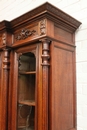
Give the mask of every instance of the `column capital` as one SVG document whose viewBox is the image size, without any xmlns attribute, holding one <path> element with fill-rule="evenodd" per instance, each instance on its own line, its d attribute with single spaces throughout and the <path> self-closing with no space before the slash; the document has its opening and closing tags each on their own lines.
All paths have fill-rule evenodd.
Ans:
<svg viewBox="0 0 87 130">
<path fill-rule="evenodd" d="M 51 41 L 48 39 L 45 38 L 40 40 L 42 43 L 42 57 L 41 55 L 42 59 L 42 66 L 49 66 L 51 64 L 49 63 L 50 55 L 49 50 L 50 52 L 49 46 Z"/>
</svg>

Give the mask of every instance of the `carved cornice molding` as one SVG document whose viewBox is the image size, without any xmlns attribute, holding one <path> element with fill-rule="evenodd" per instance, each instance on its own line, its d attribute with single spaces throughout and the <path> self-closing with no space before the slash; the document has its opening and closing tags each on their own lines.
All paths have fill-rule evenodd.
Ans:
<svg viewBox="0 0 87 130">
<path fill-rule="evenodd" d="M 3 30 L 10 30 L 11 29 L 10 22 L 5 20 L 1 22 L 0 23 L 0 31 Z"/>
<path fill-rule="evenodd" d="M 61 10 L 56 7 L 51 5 L 52 4 L 47 4 L 47 10 L 51 12 L 51 13 L 55 15 L 55 17 L 59 18 L 60 20 L 64 20 L 64 21 L 72 24 L 73 25 L 78 27 L 81 23 L 77 20 L 72 17 Z"/>
<path fill-rule="evenodd" d="M 47 2 L 42 5 L 34 9 L 19 17 L 15 19 L 10 22 L 6 21 L 0 22 L 0 31 L 6 29 L 10 29 L 11 32 L 11 28 L 13 31 L 14 29 L 15 28 L 22 25 L 23 23 L 24 25 L 26 20 L 26 24 L 27 23 L 34 20 L 35 22 L 35 19 L 42 19 L 42 16 L 46 18 L 51 18 L 52 20 L 52 18 L 59 22 L 59 21 L 63 23 L 63 21 L 66 25 L 67 24 L 75 29 L 76 29 L 80 26 L 81 22 L 80 22 L 74 18 L 64 12 L 56 7 Z"/>
<path fill-rule="evenodd" d="M 74 18 L 69 15 L 65 13 L 61 10 L 47 2 L 42 5 L 30 11 L 16 19 L 15 18 L 12 22 L 11 20 L 11 25 L 13 28 L 25 22 L 26 19 L 26 22 L 37 17 L 37 15 L 39 19 L 39 16 L 43 15 L 47 14 L 45 15 L 52 16 L 54 19 L 54 16 L 57 20 L 61 20 L 63 23 L 63 21 L 73 26 L 77 29 L 81 23 L 82 22 L 80 22 Z"/>
<path fill-rule="evenodd" d="M 39 14 L 44 11 L 45 11 L 46 7 L 46 4 L 44 4 L 32 10 L 21 16 L 20 17 L 13 20 L 11 22 L 12 27 L 18 26 L 21 22 L 22 25 L 23 21 L 27 20 L 25 21 L 29 21 L 29 20 L 38 16 L 42 14 Z"/>
<path fill-rule="evenodd" d="M 75 28 L 76 29 L 80 26 L 81 22 L 80 22 L 74 18 L 64 12 L 56 7 L 47 2 L 42 5 L 34 9 L 19 17 L 15 19 L 10 22 L 6 21 L 0 22 L 0 30 L 6 29 L 10 29 L 10 30 L 21 25 L 25 23 L 25 21 L 27 22 L 31 22 L 29 21 L 33 20 L 38 17 L 38 18 L 42 17 L 40 16 L 51 17 L 51 19 L 55 17 L 55 19 L 59 20 L 60 22 L 69 23 L 67 24 Z"/>
<path fill-rule="evenodd" d="M 23 40 L 27 38 L 32 35 L 34 35 L 36 31 L 34 30 L 30 31 L 32 30 L 24 29 L 22 29 L 20 33 L 16 35 L 15 39 L 18 40 Z"/>
</svg>

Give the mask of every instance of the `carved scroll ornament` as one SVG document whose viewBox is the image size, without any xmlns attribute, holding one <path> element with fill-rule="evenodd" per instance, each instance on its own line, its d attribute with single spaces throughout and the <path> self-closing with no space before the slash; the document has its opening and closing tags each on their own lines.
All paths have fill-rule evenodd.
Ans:
<svg viewBox="0 0 87 130">
<path fill-rule="evenodd" d="M 23 40 L 27 38 L 32 35 L 34 35 L 36 31 L 34 30 L 30 31 L 32 30 L 25 29 L 22 29 L 20 33 L 14 38 L 17 40 Z"/>
</svg>

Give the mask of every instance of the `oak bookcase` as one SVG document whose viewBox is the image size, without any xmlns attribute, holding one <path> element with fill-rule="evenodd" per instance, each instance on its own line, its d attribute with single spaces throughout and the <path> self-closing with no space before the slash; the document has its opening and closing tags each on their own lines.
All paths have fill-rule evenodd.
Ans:
<svg viewBox="0 0 87 130">
<path fill-rule="evenodd" d="M 4 21 L 0 22 L 0 130 L 76 130 L 76 83 L 75 72 L 76 74 L 75 67 L 75 30 L 79 27 L 81 23 L 59 9 L 47 2 L 42 5 L 13 20 L 11 21 Z"/>
</svg>

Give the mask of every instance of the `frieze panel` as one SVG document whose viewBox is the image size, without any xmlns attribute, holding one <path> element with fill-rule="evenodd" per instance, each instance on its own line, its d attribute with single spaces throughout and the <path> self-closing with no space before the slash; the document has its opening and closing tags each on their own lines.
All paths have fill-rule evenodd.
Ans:
<svg viewBox="0 0 87 130">
<path fill-rule="evenodd" d="M 36 30 L 35 32 L 35 30 L 23 29 L 22 29 L 19 34 L 18 33 L 15 37 L 16 41 L 19 40 L 23 40 L 27 38 L 32 35 L 35 35 Z"/>
</svg>

